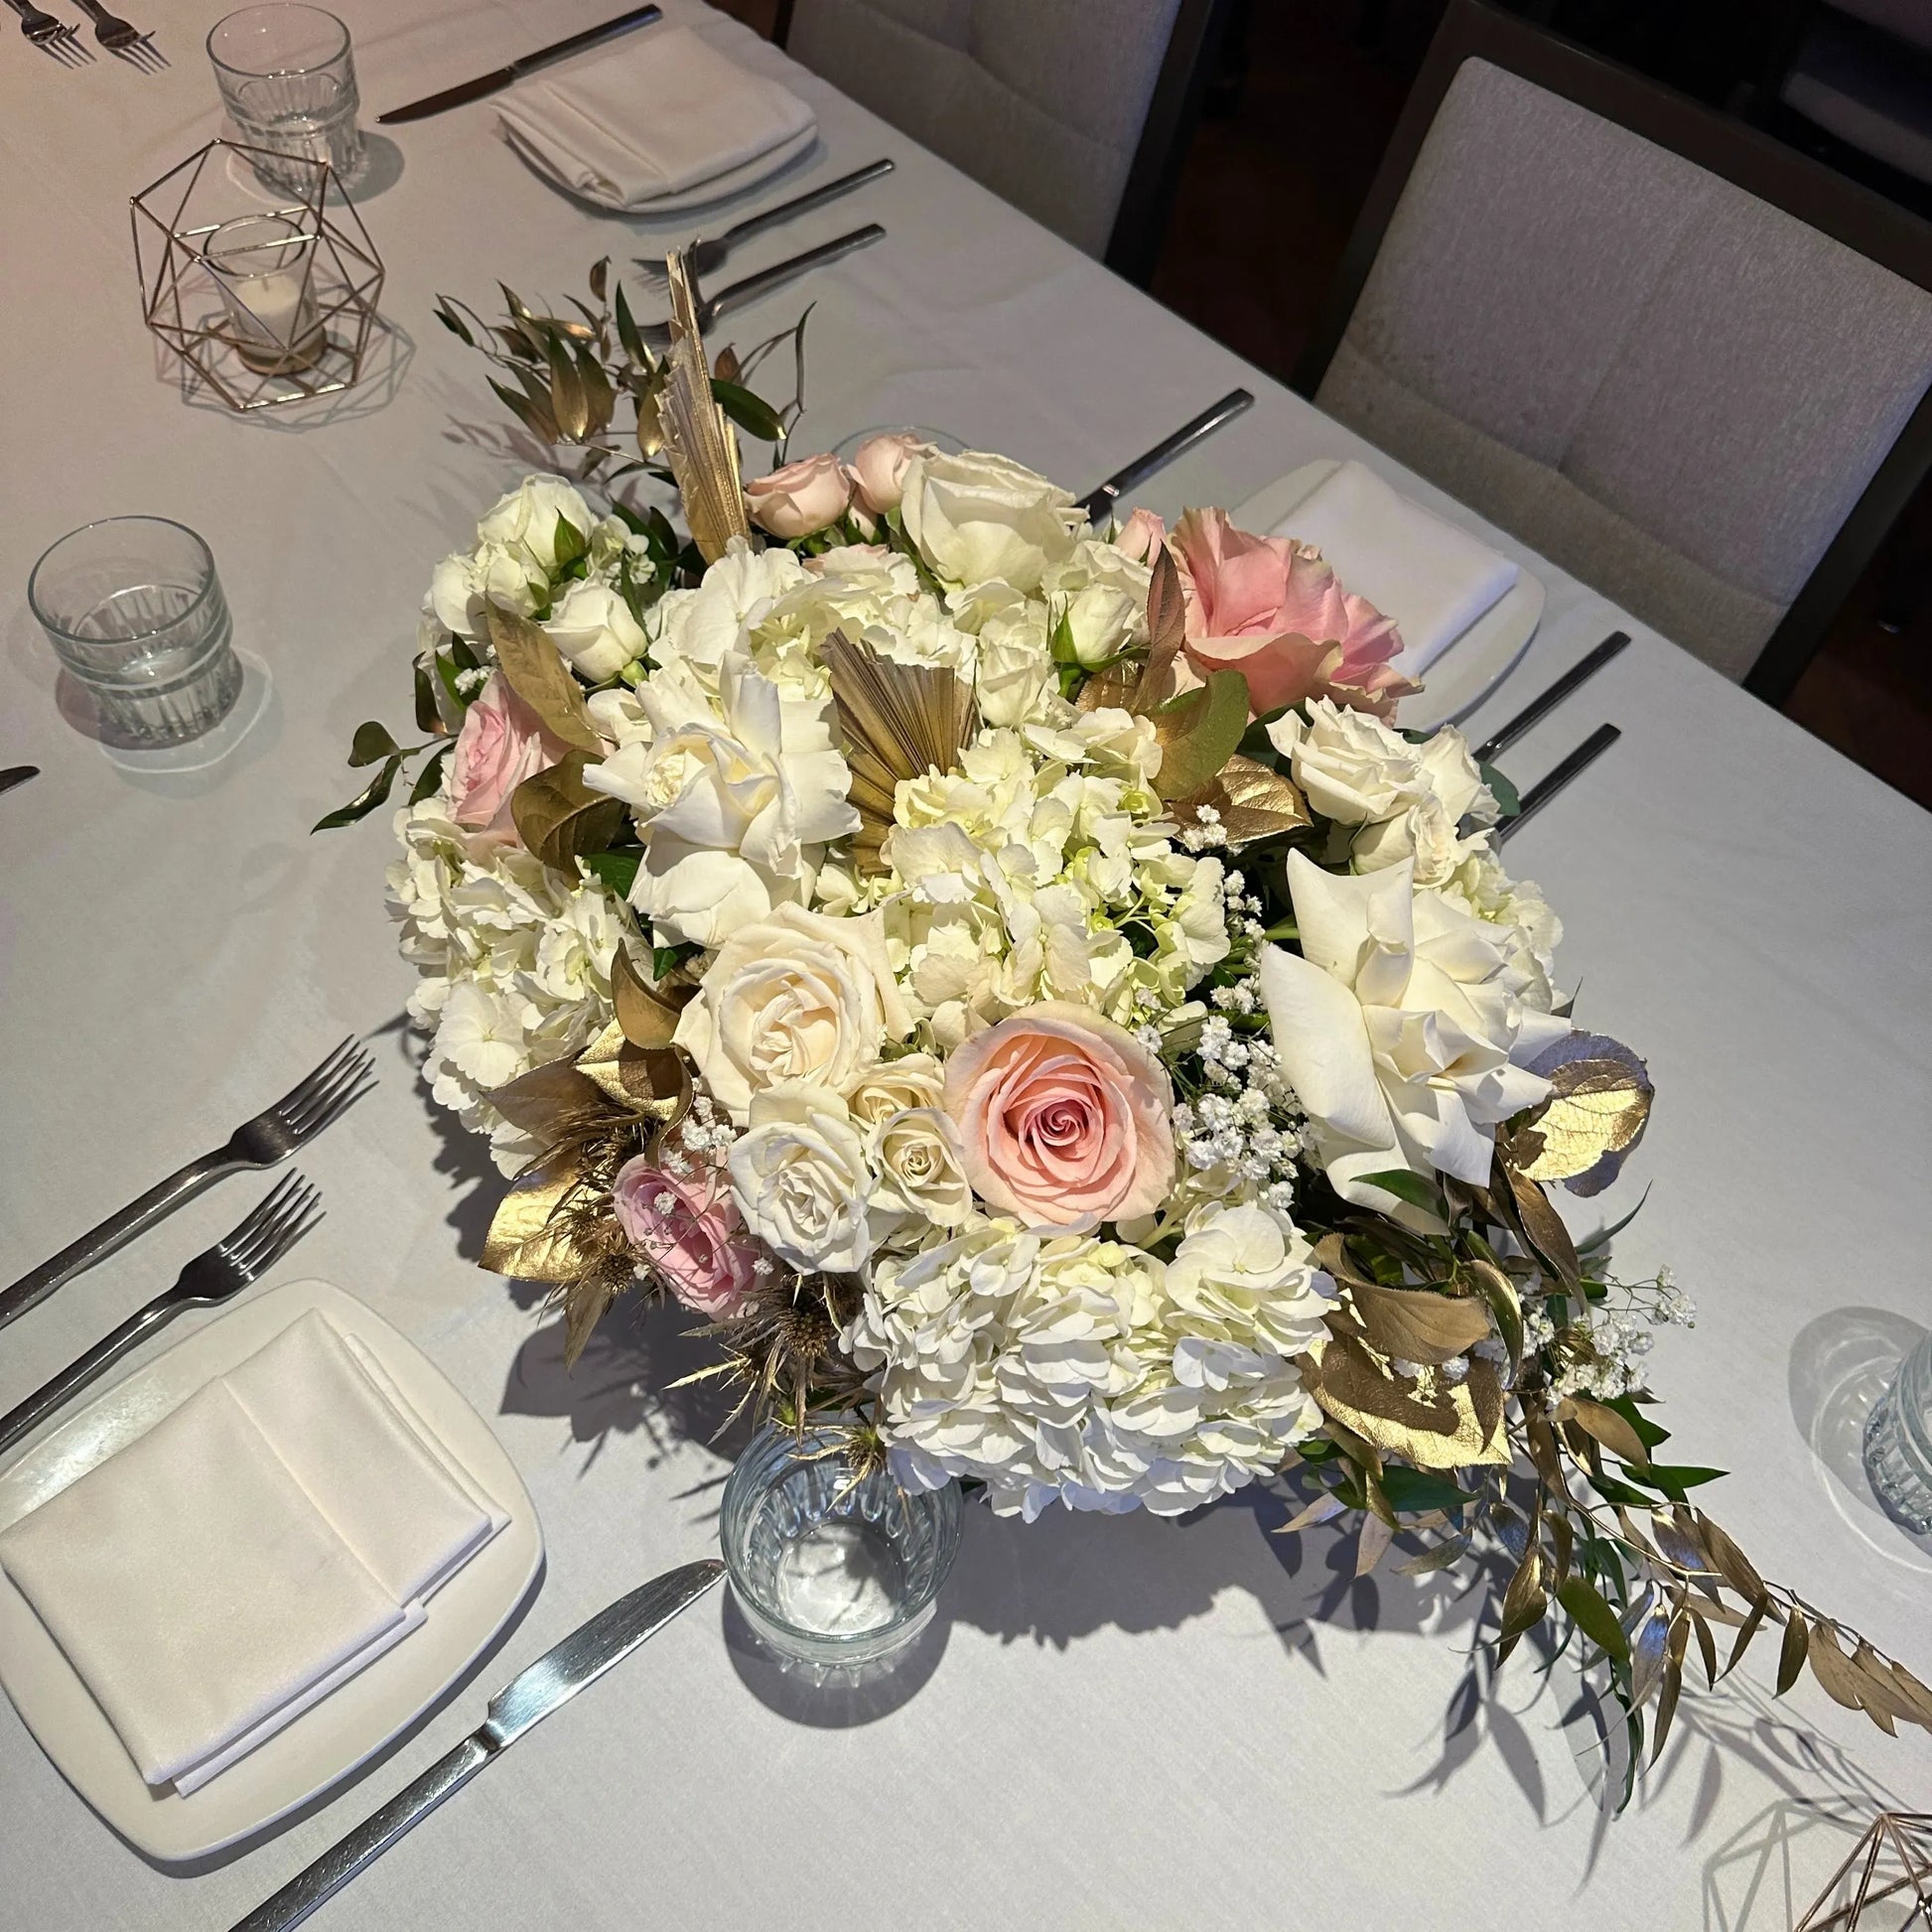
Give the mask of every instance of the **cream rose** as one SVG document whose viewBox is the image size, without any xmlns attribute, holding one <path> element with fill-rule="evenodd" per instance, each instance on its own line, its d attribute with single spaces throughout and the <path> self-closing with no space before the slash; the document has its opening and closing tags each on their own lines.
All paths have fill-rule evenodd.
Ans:
<svg viewBox="0 0 1932 1932">
<path fill-rule="evenodd" d="M 577 550 L 587 547 L 598 520 L 579 491 L 563 479 L 555 476 L 528 476 L 518 487 L 498 500 L 478 523 L 480 541 L 498 544 L 525 558 L 546 576 L 557 569 L 559 522 L 571 524 L 581 540 Z"/>
<path fill-rule="evenodd" d="M 785 903 L 728 938 L 704 973 L 698 995 L 681 1011 L 673 1038 L 691 1054 L 712 1096 L 743 1126 L 759 1091 L 780 1083 L 813 1082 L 838 1090 L 878 1062 L 885 1041 L 904 1037 L 913 1023 L 892 975 L 880 914 L 838 919 Z"/>
<path fill-rule="evenodd" d="M 908 1233 L 919 1246 L 928 1227 L 957 1229 L 972 1215 L 972 1192 L 964 1173 L 957 1134 L 949 1118 L 937 1107 L 911 1107 L 896 1111 L 875 1124 L 867 1141 L 869 1164 L 877 1178 L 870 1198 L 874 1234 L 883 1242 Z"/>
<path fill-rule="evenodd" d="M 1145 606 L 1119 587 L 1097 581 L 1086 586 L 1068 601 L 1063 616 L 1066 634 L 1077 662 L 1090 670 L 1106 663 L 1124 651 L 1142 629 Z"/>
<path fill-rule="evenodd" d="M 906 469 L 900 512 L 906 532 L 936 574 L 949 583 L 970 586 L 997 579 L 1026 594 L 1036 590 L 1047 567 L 1070 553 L 1073 541 L 1067 513 L 1072 501 L 1070 493 L 1005 457 L 981 452 L 916 457 Z"/>
<path fill-rule="evenodd" d="M 821 454 L 798 460 L 745 484 L 745 499 L 752 519 L 780 538 L 796 538 L 813 534 L 837 522 L 849 507 L 852 495 L 852 476 L 835 457 Z"/>
<path fill-rule="evenodd" d="M 604 683 L 616 677 L 625 666 L 645 654 L 647 638 L 622 596 L 613 587 L 588 580 L 573 583 L 541 625 L 565 658 L 590 683 Z"/>
<path fill-rule="evenodd" d="M 1487 1184 L 1496 1125 L 1548 1096 L 1549 1082 L 1525 1069 L 1529 1060 L 1565 1035 L 1566 1023 L 1528 1009 L 1513 988 L 1504 932 L 1460 911 L 1436 894 L 1416 892 L 1410 862 L 1361 876 L 1336 876 L 1295 851 L 1286 861 L 1303 955 L 1265 947 L 1258 967 L 1276 1050 L 1313 1128 L 1316 1154 L 1341 1196 L 1422 1231 L 1441 1231 L 1425 1211 L 1366 1181 L 1369 1174 L 1400 1170 Z"/>
<path fill-rule="evenodd" d="M 933 446 L 923 441 L 916 433 L 903 431 L 878 434 L 865 439 L 855 450 L 850 467 L 858 501 L 864 509 L 878 516 L 899 506 L 903 496 L 907 474 L 914 458 L 935 455 Z"/>
<path fill-rule="evenodd" d="M 728 1162 L 734 1197 L 747 1226 L 783 1260 L 799 1270 L 849 1273 L 861 1269 L 873 1250 L 869 1205 L 874 1181 L 861 1137 L 842 1098 L 822 1086 L 792 1080 L 759 1090 L 752 1098 L 749 1128 L 733 1145 Z"/>
<path fill-rule="evenodd" d="M 1418 749 L 1367 712 L 1342 708 L 1324 698 L 1309 702 L 1307 723 L 1292 710 L 1266 727 L 1271 742 L 1291 762 L 1292 774 L 1316 812 L 1344 824 L 1361 825 L 1392 818 L 1416 802 L 1425 790 L 1424 766 Z"/>
<path fill-rule="evenodd" d="M 454 553 L 435 566 L 426 602 L 429 611 L 446 631 L 473 637 L 480 634 L 483 603 L 491 601 L 525 617 L 537 608 L 540 595 L 547 592 L 548 578 L 525 557 L 500 544 L 486 542 L 471 553 Z"/>
<path fill-rule="evenodd" d="M 944 1074 L 940 1062 L 933 1054 L 915 1051 L 866 1067 L 845 1089 L 845 1096 L 855 1119 L 872 1127 L 899 1110 L 937 1107 L 942 1094 Z"/>
</svg>

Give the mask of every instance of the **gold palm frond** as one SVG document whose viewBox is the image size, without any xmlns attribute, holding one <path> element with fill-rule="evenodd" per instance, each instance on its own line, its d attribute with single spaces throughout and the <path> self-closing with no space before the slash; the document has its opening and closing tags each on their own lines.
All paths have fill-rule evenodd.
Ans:
<svg viewBox="0 0 1932 1932">
<path fill-rule="evenodd" d="M 658 423 L 664 453 L 677 483 L 688 526 L 702 556 L 709 565 L 725 554 L 731 536 L 750 539 L 751 530 L 744 499 L 735 434 L 714 396 L 689 274 L 681 251 L 668 257 L 672 342 L 668 355 L 669 375 L 658 401 Z"/>
</svg>

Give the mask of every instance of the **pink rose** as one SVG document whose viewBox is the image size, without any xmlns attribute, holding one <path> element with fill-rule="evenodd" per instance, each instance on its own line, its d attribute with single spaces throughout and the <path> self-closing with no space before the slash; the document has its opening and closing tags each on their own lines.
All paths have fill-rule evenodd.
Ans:
<svg viewBox="0 0 1932 1932">
<path fill-rule="evenodd" d="M 851 473 L 859 504 L 877 516 L 898 506 L 902 498 L 906 472 L 913 458 L 933 454 L 933 448 L 910 431 L 877 434 L 864 440 L 853 453 Z"/>
<path fill-rule="evenodd" d="M 1255 536 L 1235 529 L 1221 510 L 1188 510 L 1173 534 L 1186 610 L 1186 653 L 1200 672 L 1237 668 L 1248 678 L 1251 706 L 1257 715 L 1318 696 L 1386 718 L 1400 697 L 1421 688 L 1395 671 L 1392 661 L 1403 647 L 1395 624 L 1361 598 L 1346 593 L 1318 552 L 1279 538 Z"/>
<path fill-rule="evenodd" d="M 500 673 L 492 673 L 480 696 L 468 707 L 450 759 L 452 817 L 463 827 L 517 840 L 510 809 L 511 796 L 524 779 L 559 762 L 569 748 L 545 729 L 535 713 L 516 696 Z"/>
<path fill-rule="evenodd" d="M 1033 1006 L 967 1040 L 952 1053 L 946 1071 L 942 1105 L 960 1133 L 965 1173 L 975 1191 L 991 1206 L 1037 1225 L 1078 1229 L 1154 1211 L 1169 1192 L 1174 1162 L 1172 1088 L 1165 1068 L 1126 1030 L 1083 1007 L 1062 1001 Z"/>
<path fill-rule="evenodd" d="M 837 522 L 851 504 L 853 480 L 850 472 L 830 454 L 799 459 L 746 484 L 745 491 L 749 513 L 763 528 L 782 539 L 809 536 Z"/>
<path fill-rule="evenodd" d="M 643 1261 L 685 1306 L 717 1321 L 740 1314 L 755 1282 L 755 1252 L 744 1236 L 728 1187 L 704 1173 L 682 1177 L 666 1173 L 640 1154 L 619 1170 L 612 1187 L 617 1218 Z"/>
<path fill-rule="evenodd" d="M 1160 516 L 1143 507 L 1136 507 L 1116 532 L 1113 545 L 1132 561 L 1151 563 L 1166 540 L 1167 534 L 1165 522 Z"/>
</svg>

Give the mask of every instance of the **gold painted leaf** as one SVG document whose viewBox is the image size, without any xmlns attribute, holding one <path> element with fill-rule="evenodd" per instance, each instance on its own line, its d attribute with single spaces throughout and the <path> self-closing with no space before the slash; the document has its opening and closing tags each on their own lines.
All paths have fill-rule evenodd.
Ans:
<svg viewBox="0 0 1932 1932">
<path fill-rule="evenodd" d="M 562 1119 L 605 1104 L 597 1086 L 566 1058 L 540 1065 L 488 1093 L 488 1103 L 522 1133 L 547 1142 L 557 1137 Z"/>
<path fill-rule="evenodd" d="M 1544 1586 L 1541 1546 L 1532 1540 L 1506 1587 L 1500 1613 L 1499 1637 L 1504 1640 L 1518 1636 L 1541 1620 L 1547 1609 L 1548 1597 Z"/>
<path fill-rule="evenodd" d="M 1833 1700 L 1846 1708 L 1856 1711 L 1863 1708 L 1859 1677 L 1852 1667 L 1851 1661 L 1838 1646 L 1836 1626 L 1828 1621 L 1820 1621 L 1812 1628 L 1806 1657 L 1814 1677 Z"/>
<path fill-rule="evenodd" d="M 1182 799 L 1199 791 L 1217 777 L 1236 751 L 1249 723 L 1250 701 L 1246 677 L 1237 670 L 1216 670 L 1199 686 L 1148 713 L 1163 749 L 1163 759 L 1154 786 L 1163 799 Z"/>
<path fill-rule="evenodd" d="M 1075 699 L 1076 709 L 1085 712 L 1101 709 L 1133 710 L 1139 680 L 1134 673 L 1115 666 L 1094 674 L 1082 685 Z"/>
<path fill-rule="evenodd" d="M 550 637 L 532 621 L 490 601 L 483 608 L 483 628 L 498 665 L 513 690 L 556 738 L 567 746 L 601 759 L 605 747 L 588 715 L 582 690 Z"/>
<path fill-rule="evenodd" d="M 1400 1290 L 1360 1280 L 1348 1284 L 1349 1300 L 1370 1344 L 1384 1356 L 1438 1366 L 1461 1355 L 1493 1331 L 1486 1306 L 1478 1300 L 1451 1297 L 1425 1290 Z"/>
<path fill-rule="evenodd" d="M 1491 1363 L 1473 1361 L 1463 1382 L 1454 1386 L 1432 1374 L 1408 1388 L 1396 1382 L 1386 1367 L 1359 1337 L 1343 1335 L 1321 1338 L 1303 1359 L 1305 1380 L 1322 1412 L 1381 1450 L 1399 1454 L 1421 1469 L 1449 1470 L 1480 1464 L 1508 1465 L 1513 1455 L 1504 1428 L 1502 1391 Z"/>
<path fill-rule="evenodd" d="M 645 1049 L 628 1040 L 620 1022 L 613 1020 L 576 1061 L 577 1068 L 622 1110 L 642 1114 L 662 1126 L 672 1124 L 688 1110 L 692 1092 L 689 1069 L 681 1053 L 673 1049 Z"/>
<path fill-rule="evenodd" d="M 1508 1198 L 1512 1229 L 1522 1235 L 1525 1244 L 1567 1291 L 1577 1293 L 1581 1284 L 1581 1266 L 1574 1242 L 1561 1218 L 1538 1182 L 1527 1177 L 1515 1164 L 1516 1147 L 1498 1145 L 1495 1165 L 1503 1177 L 1493 1184 L 1492 1191 Z"/>
<path fill-rule="evenodd" d="M 525 848 L 547 867 L 574 879 L 578 874 L 577 857 L 605 851 L 623 823 L 623 801 L 588 787 L 581 776 L 587 759 L 583 751 L 572 750 L 556 764 L 525 778 L 511 795 L 511 816 Z"/>
<path fill-rule="evenodd" d="M 1376 1514 L 1365 1514 L 1359 1534 L 1354 1576 L 1358 1579 L 1371 1574 L 1392 1543 L 1395 1532 L 1393 1527 Z"/>
<path fill-rule="evenodd" d="M 733 536 L 751 542 L 752 533 L 744 498 L 735 434 L 712 391 L 710 369 L 697 320 L 695 296 L 682 251 L 673 253 L 665 264 L 670 296 L 672 342 L 668 356 L 669 374 L 658 405 L 662 446 L 678 487 L 688 529 L 707 565 L 723 557 Z"/>
<path fill-rule="evenodd" d="M 1726 1581 L 1754 1608 L 1767 1602 L 1767 1593 L 1762 1578 L 1731 1538 L 1710 1517 L 1700 1514 L 1696 1520 L 1702 1541 Z"/>
<path fill-rule="evenodd" d="M 542 1164 L 532 1174 L 518 1180 L 499 1203 L 484 1242 L 480 1265 L 489 1271 L 513 1279 L 561 1285 L 572 1281 L 585 1271 L 587 1259 L 551 1219 L 577 1179 L 578 1170 L 574 1154 Z"/>
<path fill-rule="evenodd" d="M 881 846 L 892 828 L 897 783 L 952 769 L 975 728 L 975 708 L 970 688 L 947 667 L 893 663 L 834 628 L 823 641 L 820 654 L 829 671 L 845 755 L 852 775 L 848 796 L 863 820 L 854 842 L 855 855 L 870 869 L 882 869 Z"/>
<path fill-rule="evenodd" d="M 1219 774 L 1200 790 L 1172 804 L 1170 815 L 1180 825 L 1200 824 L 1203 804 L 1214 810 L 1228 850 L 1237 850 L 1256 841 L 1308 827 L 1312 823 L 1304 795 L 1291 777 L 1239 753 L 1230 757 Z"/>
<path fill-rule="evenodd" d="M 1138 712 L 1149 712 L 1172 696 L 1175 665 L 1185 641 L 1185 600 L 1177 569 L 1165 543 L 1158 548 L 1152 566 L 1147 615 L 1150 643 L 1148 658 L 1137 682 L 1131 708 Z"/>
<path fill-rule="evenodd" d="M 1789 1609 L 1782 1641 L 1776 1683 L 1776 1695 L 1782 1696 L 1795 1684 L 1804 1669 L 1809 1643 L 1809 1629 L 1802 1611 L 1794 1603 Z"/>
<path fill-rule="evenodd" d="M 1587 1173 L 1608 1155 L 1622 1154 L 1635 1144 L 1647 1121 L 1653 1090 L 1645 1072 L 1609 1058 L 1583 1058 L 1566 1061 L 1551 1072 L 1552 1096 L 1531 1113 L 1520 1134 L 1527 1151 L 1532 1134 L 1541 1144 L 1520 1170 L 1528 1178 L 1543 1182 L 1563 1181 Z"/>
<path fill-rule="evenodd" d="M 1587 1398 L 1571 1395 L 1561 1402 L 1557 1411 L 1558 1422 L 1575 1421 L 1590 1436 L 1625 1461 L 1639 1468 L 1649 1466 L 1649 1456 L 1640 1438 L 1630 1424 L 1617 1412 Z"/>
<path fill-rule="evenodd" d="M 669 1048 L 680 1010 L 698 990 L 695 982 L 673 974 L 654 984 L 644 980 L 621 944 L 613 959 L 612 982 L 617 1021 L 626 1039 L 635 1047 L 648 1050 Z"/>
</svg>

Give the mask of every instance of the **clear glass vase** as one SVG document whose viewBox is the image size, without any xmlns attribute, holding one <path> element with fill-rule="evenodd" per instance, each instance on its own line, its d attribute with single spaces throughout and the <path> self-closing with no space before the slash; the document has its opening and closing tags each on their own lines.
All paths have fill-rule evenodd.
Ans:
<svg viewBox="0 0 1932 1932">
<path fill-rule="evenodd" d="M 1871 1410 L 1864 1431 L 1863 1451 L 1866 1474 L 1883 1505 L 1905 1526 L 1921 1535 L 1932 1531 L 1932 1335 L 1927 1336 L 1905 1357 L 1888 1391 Z"/>
<path fill-rule="evenodd" d="M 816 1675 L 885 1666 L 909 1647 L 932 1617 L 935 1599 L 957 1552 L 962 1506 L 956 1483 L 933 1491 L 903 1488 L 884 1466 L 856 1472 L 847 1452 L 847 1431 L 821 1427 L 799 1435 L 771 1425 L 760 1430 L 738 1460 L 726 1484 L 721 1511 L 721 1541 L 734 1591 L 751 1629 L 784 1660 L 810 1666 Z"/>
</svg>

